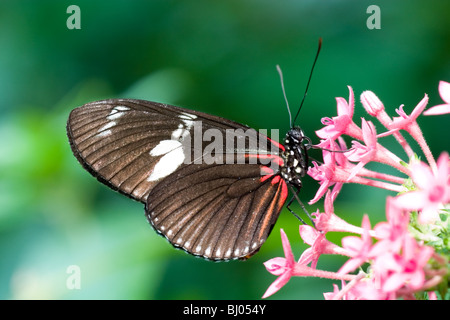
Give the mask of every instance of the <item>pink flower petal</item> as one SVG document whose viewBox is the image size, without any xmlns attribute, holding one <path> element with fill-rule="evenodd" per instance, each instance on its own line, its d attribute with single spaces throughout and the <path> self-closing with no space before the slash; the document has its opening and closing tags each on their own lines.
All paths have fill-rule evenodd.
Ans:
<svg viewBox="0 0 450 320">
<path fill-rule="evenodd" d="M 403 105 L 401 105 L 398 110 L 397 108 L 396 110 L 400 117 L 396 117 L 392 120 L 394 121 L 388 125 L 388 129 L 390 130 L 395 129 L 404 129 L 406 130 L 409 125 L 414 122 L 415 122 L 417 117 L 422 113 L 426 106 L 428 102 L 428 96 L 429 95 L 425 94 L 424 98 L 420 101 L 409 116 L 405 113 L 403 109 Z"/>
<path fill-rule="evenodd" d="M 444 81 L 440 81 L 439 86 L 439 93 L 443 101 L 447 102 L 446 103 L 450 104 L 450 83 Z"/>
<path fill-rule="evenodd" d="M 422 162 L 421 162 L 411 165 L 411 170 L 412 178 L 415 183 L 418 187 L 422 189 L 426 189 L 429 184 L 434 180 L 434 176 L 431 170 L 427 165 Z"/>
<path fill-rule="evenodd" d="M 440 104 L 442 105 L 437 105 L 430 108 L 423 113 L 425 115 L 439 115 L 446 114 L 450 113 L 450 104 Z"/>
<path fill-rule="evenodd" d="M 272 295 L 282 288 L 289 280 L 291 278 L 291 274 L 289 273 L 285 273 L 276 279 L 268 288 L 262 297 L 262 298 L 266 298 Z"/>
<path fill-rule="evenodd" d="M 423 192 L 419 191 L 412 191 L 405 193 L 398 196 L 395 200 L 395 204 L 400 207 L 405 209 L 412 210 L 416 210 L 424 206 L 424 203 L 427 203 L 427 199 L 425 194 Z"/>
<path fill-rule="evenodd" d="M 281 236 L 283 249 L 285 254 L 287 265 L 289 267 L 290 267 L 295 263 L 294 258 L 289 241 L 283 229 L 280 229 Z"/>
<path fill-rule="evenodd" d="M 424 273 L 422 270 L 418 270 L 413 273 L 409 275 L 408 285 L 414 290 L 416 290 L 422 287 L 425 281 L 425 278 Z"/>
<path fill-rule="evenodd" d="M 353 271 L 360 266 L 365 262 L 363 259 L 355 258 L 353 258 L 346 261 L 339 270 L 338 273 L 339 274 L 345 274 L 349 273 Z"/>
<path fill-rule="evenodd" d="M 352 254 L 356 254 L 359 253 L 362 247 L 363 243 L 361 239 L 361 238 L 354 236 L 347 236 L 342 239 L 342 246 L 346 249 Z"/>
<path fill-rule="evenodd" d="M 418 105 L 414 108 L 410 116 L 411 118 L 415 120 L 423 111 L 427 105 L 429 99 L 427 94 L 425 94 L 424 98 L 420 101 Z"/>
<path fill-rule="evenodd" d="M 299 259 L 298 264 L 305 265 L 306 265 L 314 259 L 315 253 L 312 247 L 309 248 L 304 250 L 300 258 Z"/>
<path fill-rule="evenodd" d="M 318 236 L 318 231 L 312 227 L 308 225 L 300 225 L 299 229 L 300 235 L 304 242 L 307 244 L 311 246 L 313 245 Z"/>
<path fill-rule="evenodd" d="M 386 292 L 392 292 L 397 290 L 402 287 L 407 280 L 408 278 L 406 274 L 402 273 L 395 273 L 393 274 L 387 278 L 387 280 L 383 283 L 382 290 Z"/>
<path fill-rule="evenodd" d="M 277 257 L 278 258 L 273 258 L 265 262 L 264 261 L 264 265 L 269 272 L 273 274 L 278 276 L 284 273 L 286 269 L 285 267 L 286 265 L 286 260 L 285 258 Z"/>
<path fill-rule="evenodd" d="M 419 216 L 419 222 L 422 224 L 431 224 L 439 220 L 439 214 L 437 206 L 436 207 L 432 207 L 428 206 L 424 208 L 423 208 Z"/>
</svg>

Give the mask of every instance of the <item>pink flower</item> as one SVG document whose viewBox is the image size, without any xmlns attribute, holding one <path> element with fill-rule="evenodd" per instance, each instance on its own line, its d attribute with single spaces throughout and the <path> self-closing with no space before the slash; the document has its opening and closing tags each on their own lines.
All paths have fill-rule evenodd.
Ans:
<svg viewBox="0 0 450 320">
<path fill-rule="evenodd" d="M 370 235 L 370 222 L 368 216 L 364 214 L 362 225 L 364 232 L 361 237 L 351 236 L 346 237 L 342 239 L 343 248 L 347 250 L 352 258 L 350 259 L 342 266 L 338 272 L 340 274 L 345 274 L 351 272 L 360 266 L 372 257 L 371 249 L 372 247 L 372 239 Z"/>
<path fill-rule="evenodd" d="M 446 152 L 442 153 L 437 162 L 437 171 L 435 174 L 425 163 L 421 162 L 411 165 L 412 178 L 418 189 L 417 191 L 412 191 L 399 195 L 396 200 L 397 205 L 403 208 L 413 210 L 421 210 L 419 221 L 423 223 L 432 223 L 438 219 L 440 205 L 450 203 L 449 156 Z"/>
<path fill-rule="evenodd" d="M 344 183 L 357 183 L 374 186 L 398 192 L 402 191 L 402 186 L 394 185 L 380 181 L 365 178 L 358 176 L 351 175 L 352 169 L 357 167 L 350 163 L 342 153 L 332 151 L 342 151 L 345 145 L 342 141 L 339 148 L 334 140 L 327 140 L 318 145 L 324 148 L 323 153 L 324 163 L 320 166 L 315 162 L 311 163 L 314 165 L 308 169 L 308 175 L 319 182 L 320 186 L 313 199 L 308 202 L 310 204 L 317 202 L 327 191 L 329 187 L 334 186 L 332 194 L 334 200 L 341 189 Z M 388 163 L 404 172 L 409 172 L 400 164 L 400 160 L 393 160 L 396 157 L 379 145 L 376 150 L 381 149 L 381 151 L 377 153 L 376 160 L 384 163 Z M 361 168 L 357 171 L 368 177 L 381 178 L 381 176 L 373 175 L 371 171 Z"/>
<path fill-rule="evenodd" d="M 378 288 L 374 279 L 364 279 L 364 281 L 359 281 L 349 292 L 350 296 L 353 296 L 355 300 L 383 300 L 387 299 L 387 295 Z"/>
<path fill-rule="evenodd" d="M 279 290 L 289 281 L 292 276 L 296 276 L 301 277 L 306 276 L 327 278 L 331 279 L 351 281 L 355 277 L 352 275 L 340 275 L 336 273 L 322 270 L 317 270 L 306 265 L 308 262 L 301 258 L 298 263 L 295 263 L 294 258 L 289 241 L 283 229 L 280 230 L 283 248 L 286 258 L 274 258 L 267 261 L 264 264 L 268 271 L 273 274 L 279 276 L 269 287 L 264 294 L 262 298 L 266 298 Z"/>
<path fill-rule="evenodd" d="M 376 282 L 373 278 L 367 277 L 364 272 L 360 272 L 355 278 L 346 284 L 344 281 L 341 281 L 342 285 L 341 291 L 336 284 L 333 284 L 333 292 L 324 293 L 325 300 L 383 300 L 387 298 L 385 293 L 381 291 L 378 287 Z"/>
<path fill-rule="evenodd" d="M 308 202 L 310 204 L 317 202 L 327 191 L 329 187 L 335 185 L 333 189 L 333 193 L 335 196 L 339 192 L 342 187 L 343 183 L 343 178 L 339 179 L 338 176 L 342 172 L 347 178 L 349 174 L 341 171 L 335 164 L 334 157 L 331 153 L 328 158 L 324 156 L 325 161 L 323 165 L 318 166 L 316 162 L 313 162 L 313 167 L 309 167 L 308 173 L 311 177 L 319 182 L 320 186 L 313 199 Z"/>
<path fill-rule="evenodd" d="M 422 113 L 426 106 L 428 102 L 428 95 L 427 97 L 426 93 L 424 97 L 414 109 L 411 114 L 412 115 L 408 115 L 404 112 L 402 104 L 396 111 L 400 117 L 396 117 L 394 118 L 392 123 L 389 125 L 389 129 L 403 129 L 409 131 L 408 127 L 415 123 L 418 116 Z"/>
<path fill-rule="evenodd" d="M 333 292 L 325 292 L 323 293 L 325 300 L 332 300 L 338 295 L 340 291 L 337 284 L 333 284 Z M 344 284 L 343 285 L 344 287 Z"/>
<path fill-rule="evenodd" d="M 366 121 L 363 117 L 362 122 L 362 126 L 363 138 L 365 145 L 355 141 L 352 142 L 353 147 L 350 151 L 345 153 L 349 161 L 359 162 L 352 170 L 348 180 L 352 179 L 366 164 L 372 161 L 387 164 L 406 174 L 410 173 L 401 163 L 401 159 L 399 158 L 381 145 L 377 143 L 377 135 L 375 127 L 371 121 Z"/>
<path fill-rule="evenodd" d="M 354 289 L 355 288 L 348 289 L 348 285 L 346 285 L 344 281 L 341 281 L 342 285 L 342 289 L 340 291 L 337 284 L 333 284 L 333 292 L 327 292 L 323 293 L 325 300 L 360 300 L 362 296 L 355 296 L 352 289 Z"/>
<path fill-rule="evenodd" d="M 410 218 L 409 212 L 404 210 L 396 204 L 396 198 L 388 197 L 386 201 L 386 215 L 387 221 L 378 223 L 374 228 L 375 236 L 379 241 L 374 245 L 373 250 L 374 255 L 378 255 L 387 252 L 399 252 L 404 241 L 404 237 L 408 234 L 409 216 Z"/>
<path fill-rule="evenodd" d="M 426 246 L 420 246 L 414 238 L 408 236 L 405 241 L 402 253 L 387 253 L 376 258 L 374 269 L 376 273 L 378 269 L 383 269 L 383 282 L 381 287 L 384 292 L 392 292 L 396 291 L 404 286 L 414 291 L 419 289 L 425 284 L 425 276 L 424 269 L 434 252 L 433 248 Z"/>
<path fill-rule="evenodd" d="M 437 300 L 437 297 L 436 292 L 432 291 L 430 292 L 428 292 L 428 296 L 429 300 Z"/>
<path fill-rule="evenodd" d="M 262 298 L 265 298 L 273 294 L 283 287 L 287 283 L 291 277 L 294 270 L 295 264 L 294 258 L 289 241 L 283 229 L 280 229 L 282 244 L 285 255 L 286 258 L 274 258 L 267 261 L 264 264 L 267 270 L 271 273 L 275 275 L 279 276 L 269 287 L 264 294 Z"/>
<path fill-rule="evenodd" d="M 325 299 L 415 299 L 416 295 L 438 288 L 448 280 L 448 260 L 445 255 L 448 250 L 444 217 L 449 214 L 445 208 L 450 204 L 450 159 L 447 152 L 442 153 L 436 162 L 416 120 L 428 103 L 427 94 L 408 116 L 401 105 L 397 112 L 399 117 L 391 119 L 380 100 L 370 91 L 365 91 L 361 96 L 361 102 L 369 114 L 377 118 L 389 131 L 378 135 L 373 122 L 363 119 L 360 129 L 353 121 L 354 101 L 353 90 L 349 87 L 349 99 L 337 98 L 338 116 L 321 120 L 325 127 L 316 133 L 322 139 L 320 145 L 313 146 L 323 150 L 323 163 L 313 162 L 313 167 L 308 170 L 308 175 L 319 181 L 320 186 L 310 204 L 316 202 L 325 194 L 324 211 L 318 209 L 312 215 L 313 226 L 303 225 L 299 227 L 300 236 L 310 247 L 303 252 L 299 260 L 295 262 L 286 234 L 281 229 L 281 235 L 285 257 L 271 259 L 265 263 L 267 270 L 278 277 L 269 287 L 263 297 L 267 297 L 278 291 L 293 277 L 318 277 L 341 280 L 341 290 L 337 285 L 333 285 L 333 292 L 324 293 Z M 372 229 L 368 215 L 363 216 L 361 227 L 352 225 L 336 214 L 333 204 L 344 183 L 354 183 L 382 188 L 396 192 L 398 196 L 386 198 L 386 222 L 380 222 Z M 337 273 L 329 271 L 317 269 L 318 261 L 322 254 L 336 254 L 349 257 Z M 392 134 L 400 144 L 409 158 L 409 165 L 382 145 L 382 137 Z M 414 161 L 417 151 L 412 149 L 402 135 L 401 130 L 406 130 L 418 144 L 425 155 L 427 163 Z M 388 174 L 367 169 L 366 164 L 374 161 L 384 163 L 400 171 L 402 175 Z M 441 82 L 439 90 L 446 104 L 444 108 L 429 109 L 441 112 L 448 107 L 450 114 L 450 83 Z M 342 237 L 342 246 L 334 244 L 329 232 L 344 232 L 358 235 Z M 343 134 L 354 138 L 360 142 L 353 142 L 350 150 L 346 147 Z M 417 222 L 433 222 L 438 219 L 437 225 L 421 225 Z M 437 298 L 436 294 L 430 294 L 429 298 Z"/>
<path fill-rule="evenodd" d="M 349 178 L 350 179 L 355 176 L 358 171 L 364 166 L 371 161 L 376 160 L 377 148 L 377 140 L 375 128 L 372 122 L 362 119 L 362 127 L 363 139 L 366 145 L 364 145 L 356 141 L 352 142 L 352 150 L 346 153 L 348 160 L 355 162 L 359 162 L 353 170 Z"/>
<path fill-rule="evenodd" d="M 401 129 L 406 131 L 414 138 L 421 148 L 424 153 L 426 158 L 428 162 L 434 170 L 436 166 L 435 160 L 424 138 L 421 130 L 419 126 L 416 121 L 417 117 L 422 113 L 428 102 L 428 96 L 425 94 L 424 98 L 422 99 L 409 116 L 403 111 L 403 105 L 398 109 L 396 110 L 400 117 L 396 117 L 391 124 L 388 125 L 388 127 L 391 131 L 389 132 L 394 132 Z"/>
<path fill-rule="evenodd" d="M 376 117 L 387 129 L 392 122 L 392 120 L 386 112 L 383 104 L 379 99 L 372 91 L 366 91 L 361 94 L 361 102 L 366 110 L 370 115 Z M 378 137 L 387 136 L 385 135 L 393 134 L 396 139 L 404 149 L 408 156 L 408 157 L 412 157 L 414 153 L 408 143 L 399 131 L 395 130 L 390 132 L 389 132 L 378 135 Z"/>
<path fill-rule="evenodd" d="M 319 146 L 328 150 L 323 150 L 323 156 L 324 164 L 318 166 L 316 162 L 313 162 L 313 167 L 309 167 L 308 173 L 311 177 L 319 182 L 320 186 L 314 198 L 307 203 L 312 204 L 316 202 L 327 192 L 329 187 L 334 186 L 332 195 L 334 199 L 341 189 L 344 182 L 346 182 L 349 175 L 348 171 L 338 166 L 340 163 L 336 161 L 336 159 L 340 161 L 344 158 L 341 153 L 331 152 L 334 150 L 341 150 L 333 140 L 325 140 Z"/>
<path fill-rule="evenodd" d="M 303 252 L 301 257 L 299 263 L 307 264 L 311 261 L 311 267 L 315 269 L 320 255 L 325 254 L 339 254 L 346 255 L 346 251 L 337 245 L 327 240 L 324 233 L 319 231 L 312 227 L 308 225 L 300 225 L 299 229 L 300 235 L 305 243 L 309 244 L 311 247 L 307 249 Z"/>
<path fill-rule="evenodd" d="M 365 91 L 360 95 L 361 102 L 368 113 L 372 116 L 377 117 L 380 113 L 384 111 L 384 106 L 383 104 L 377 96 L 371 91 Z"/>
<path fill-rule="evenodd" d="M 424 115 L 439 115 L 443 114 L 450 113 L 450 83 L 444 81 L 440 81 L 439 86 L 439 93 L 443 101 L 447 102 L 444 104 L 434 106 L 424 112 Z"/>
<path fill-rule="evenodd" d="M 337 117 L 329 118 L 328 117 L 322 118 L 322 123 L 326 126 L 316 132 L 317 136 L 323 139 L 330 139 L 334 140 L 342 134 L 346 134 L 354 137 L 358 139 L 362 136 L 360 128 L 355 124 L 352 120 L 354 109 L 354 94 L 352 88 L 348 85 L 349 91 L 349 100 L 348 104 L 345 99 L 340 97 L 336 98 L 337 104 Z"/>
<path fill-rule="evenodd" d="M 315 225 L 318 230 L 325 233 L 330 232 L 348 232 L 358 234 L 363 234 L 363 229 L 348 223 L 344 220 L 339 217 L 334 213 L 333 202 L 334 197 L 332 193 L 329 189 L 325 197 L 324 210 L 326 212 L 320 213 L 319 210 L 316 213 L 312 213 L 315 218 L 313 220 Z"/>
</svg>

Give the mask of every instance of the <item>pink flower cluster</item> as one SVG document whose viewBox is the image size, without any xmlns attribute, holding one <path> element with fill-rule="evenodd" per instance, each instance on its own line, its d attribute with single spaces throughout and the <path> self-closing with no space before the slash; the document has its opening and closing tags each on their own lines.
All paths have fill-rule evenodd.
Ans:
<svg viewBox="0 0 450 320">
<path fill-rule="evenodd" d="M 272 295 L 288 282 L 292 276 L 311 276 L 341 280 L 341 290 L 335 283 L 333 292 L 324 293 L 325 299 L 413 299 L 426 292 L 429 299 L 437 298 L 436 291 L 443 297 L 448 293 L 446 284 L 450 277 L 449 257 L 450 243 L 448 236 L 450 232 L 450 162 L 448 152 L 443 152 L 436 161 L 427 144 L 416 120 L 423 112 L 428 102 L 428 95 L 424 97 L 408 116 L 401 105 L 397 111 L 398 117 L 391 118 L 386 112 L 383 104 L 373 92 L 367 90 L 361 94 L 361 102 L 368 114 L 376 118 L 388 131 L 378 134 L 373 123 L 363 118 L 360 128 L 353 120 L 354 96 L 352 88 L 348 87 L 350 92 L 348 102 L 343 98 L 337 98 L 337 117 L 321 119 L 324 127 L 316 132 L 321 141 L 317 147 L 323 148 L 323 164 L 314 163 L 307 174 L 319 181 L 320 186 L 315 196 L 309 203 L 315 203 L 325 194 L 324 212 L 317 211 L 313 215 L 314 226 L 300 225 L 300 236 L 309 247 L 296 263 L 286 234 L 281 229 L 281 235 L 285 258 L 275 258 L 264 263 L 267 270 L 278 277 L 268 288 L 263 298 Z M 368 216 L 364 215 L 361 228 L 350 224 L 335 214 L 333 203 L 345 183 L 355 183 L 387 189 L 397 194 L 386 198 L 386 220 L 372 227 Z M 318 260 L 322 254 L 336 254 L 349 257 L 337 272 L 316 269 Z M 450 84 L 441 80 L 439 87 L 440 95 L 446 103 L 429 109 L 423 114 L 428 115 L 450 113 Z M 382 138 L 391 134 L 399 143 L 409 160 L 405 161 L 379 143 Z M 370 162 L 380 162 L 399 170 L 400 176 L 368 170 L 365 165 Z M 406 131 L 419 145 L 428 163 L 421 162 L 401 132 Z M 344 232 L 356 235 L 343 237 L 341 246 L 326 240 L 327 232 Z M 347 149 L 343 136 L 354 138 L 351 149 Z"/>
</svg>

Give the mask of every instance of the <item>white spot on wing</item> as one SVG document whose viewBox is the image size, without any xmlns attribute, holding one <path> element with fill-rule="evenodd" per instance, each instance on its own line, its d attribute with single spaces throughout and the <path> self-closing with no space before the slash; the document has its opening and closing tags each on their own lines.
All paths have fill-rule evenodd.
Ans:
<svg viewBox="0 0 450 320">
<path fill-rule="evenodd" d="M 156 181 L 173 173 L 183 162 L 185 158 L 181 142 L 174 140 L 163 140 L 149 152 L 151 156 L 159 156 L 163 155 L 155 166 L 149 177 L 148 176 L 147 181 Z"/>
<path fill-rule="evenodd" d="M 116 122 L 114 121 L 110 121 L 100 128 L 97 132 L 98 132 L 97 136 L 100 137 L 102 137 L 107 136 L 111 134 L 111 130 L 107 130 L 116 125 Z"/>
<path fill-rule="evenodd" d="M 184 112 L 182 112 L 178 117 L 182 119 L 191 120 L 195 119 L 198 117 L 195 115 Z"/>
<path fill-rule="evenodd" d="M 107 136 L 111 134 L 111 130 L 107 130 L 110 128 L 116 125 L 117 124 L 115 120 L 119 118 L 124 115 L 126 110 L 127 111 L 131 109 L 130 108 L 125 106 L 117 106 L 115 107 L 114 107 L 106 118 L 106 119 L 110 121 L 107 123 L 96 132 L 98 132 L 97 137 L 103 137 Z"/>
<path fill-rule="evenodd" d="M 112 127 L 116 125 L 116 122 L 114 121 L 110 121 L 112 122 L 109 122 L 102 127 L 97 131 L 100 131 L 98 132 L 103 131 Z"/>
<path fill-rule="evenodd" d="M 177 129 L 172 132 L 171 138 L 175 140 L 183 139 L 189 134 L 189 130 L 185 129 Z"/>
<path fill-rule="evenodd" d="M 103 137 L 107 136 L 111 134 L 111 130 L 107 130 L 99 132 L 96 136 L 99 137 Z"/>
<path fill-rule="evenodd" d="M 114 110 L 121 111 L 125 111 L 130 110 L 130 108 L 125 106 L 117 106 L 112 109 Z"/>
<path fill-rule="evenodd" d="M 172 152 L 180 148 L 182 144 L 178 141 L 174 140 L 162 140 L 161 142 L 150 151 L 150 155 L 153 156 L 158 156 Z"/>
<path fill-rule="evenodd" d="M 114 120 L 119 118 L 125 114 L 125 111 L 130 110 L 130 108 L 123 106 L 117 106 L 113 108 L 110 113 L 107 117 L 108 120 Z"/>
<path fill-rule="evenodd" d="M 125 113 L 121 112 L 115 112 L 117 113 L 109 114 L 107 117 L 108 120 L 114 120 L 119 118 Z"/>
<path fill-rule="evenodd" d="M 195 121 L 194 121 L 197 117 L 198 116 L 194 115 L 184 112 L 177 116 L 180 118 L 183 123 L 178 124 L 178 128 L 173 131 L 171 137 L 174 140 L 182 140 L 187 136 L 189 135 L 189 131 L 194 125 Z"/>
</svg>

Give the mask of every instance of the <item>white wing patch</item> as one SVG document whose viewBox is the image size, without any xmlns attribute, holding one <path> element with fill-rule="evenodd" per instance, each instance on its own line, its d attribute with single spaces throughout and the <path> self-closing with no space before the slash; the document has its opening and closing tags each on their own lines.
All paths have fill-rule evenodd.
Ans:
<svg viewBox="0 0 450 320">
<path fill-rule="evenodd" d="M 126 110 L 127 111 L 131 109 L 125 106 L 117 106 L 113 108 L 110 113 L 107 117 L 108 120 L 113 120 L 118 118 L 124 115 Z"/>
<path fill-rule="evenodd" d="M 197 117 L 198 116 L 194 115 L 184 112 L 177 116 L 180 118 L 183 123 L 180 123 L 177 129 L 172 132 L 171 138 L 174 140 L 178 140 L 182 141 L 185 137 L 189 135 L 189 132 L 193 125 L 194 125 L 195 121 L 194 121 Z"/>
<path fill-rule="evenodd" d="M 111 130 L 108 130 L 112 127 L 116 125 L 116 123 L 115 121 L 111 121 L 107 123 L 98 130 L 98 134 L 97 135 L 98 137 L 102 137 L 107 136 L 111 134 Z"/>
<path fill-rule="evenodd" d="M 106 119 L 110 121 L 108 122 L 97 131 L 98 132 L 97 137 L 103 137 L 107 136 L 111 134 L 111 130 L 108 130 L 117 124 L 115 120 L 119 118 L 124 115 L 126 110 L 127 111 L 131 109 L 130 108 L 125 106 L 117 106 L 115 107 L 114 107 L 106 118 Z"/>
<path fill-rule="evenodd" d="M 155 166 L 153 170 L 147 179 L 147 181 L 156 181 L 169 175 L 175 171 L 184 161 L 185 157 L 181 142 L 174 140 L 163 140 L 149 152 L 151 156 L 159 156 L 163 155 Z"/>
</svg>

